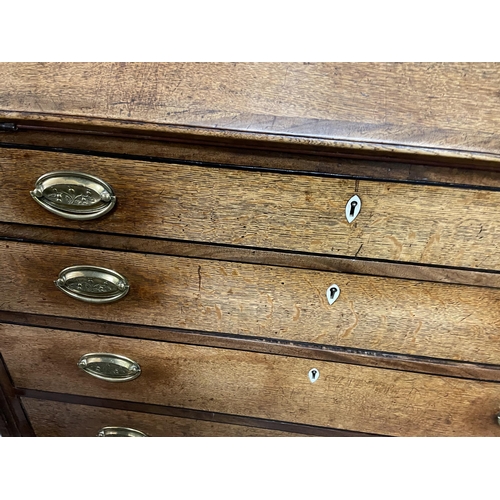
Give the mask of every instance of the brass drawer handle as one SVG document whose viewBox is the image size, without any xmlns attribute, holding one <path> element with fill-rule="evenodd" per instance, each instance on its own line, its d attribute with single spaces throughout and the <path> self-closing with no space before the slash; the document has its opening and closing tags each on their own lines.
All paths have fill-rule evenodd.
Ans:
<svg viewBox="0 0 500 500">
<path fill-rule="evenodd" d="M 126 278 L 122 275 L 112 270 L 104 268 L 92 266 L 72 266 L 62 270 L 54 284 L 61 290 L 72 297 L 85 302 L 96 303 L 108 303 L 113 302 L 122 298 L 128 293 L 130 286 Z"/>
<path fill-rule="evenodd" d="M 141 369 L 139 364 L 126 357 L 114 354 L 106 353 L 88 353 L 81 357 L 77 364 L 83 371 L 92 376 L 99 379 L 111 382 L 124 382 L 133 380 L 141 375 Z"/>
<path fill-rule="evenodd" d="M 30 192 L 33 199 L 48 211 L 65 218 L 75 220 L 89 220 L 98 218 L 109 212 L 114 206 L 116 202 L 116 197 L 110 185 L 98 178 L 87 174 L 76 172 L 53 172 L 41 176 L 36 182 L 34 190 Z"/>
<path fill-rule="evenodd" d="M 108 426 L 100 429 L 97 435 L 99 437 L 147 437 L 147 435 L 139 430 L 123 427 L 116 427 Z"/>
</svg>

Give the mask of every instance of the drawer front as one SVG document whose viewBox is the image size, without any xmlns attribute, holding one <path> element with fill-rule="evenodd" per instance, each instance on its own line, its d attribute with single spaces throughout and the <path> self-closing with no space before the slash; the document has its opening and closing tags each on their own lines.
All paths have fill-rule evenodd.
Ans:
<svg viewBox="0 0 500 500">
<path fill-rule="evenodd" d="M 494 364 L 500 364 L 500 312 L 497 306 L 500 300 L 500 289 L 444 284 L 267 266 L 164 256 L 8 242 L 0 242 L 0 274 L 3 278 L 0 306 L 3 310 L 215 332 L 286 340 Z M 77 265 L 96 265 L 111 269 L 124 275 L 130 283 L 130 290 L 125 297 L 111 304 L 90 304 L 74 299 L 56 288 L 54 281 L 62 269 Z M 333 283 L 341 290 L 338 299 L 330 306 L 326 292 Z"/>
<path fill-rule="evenodd" d="M 500 192 L 331 178 L 136 161 L 35 151 L 1 149 L 0 154 L 0 184 L 2 188 L 0 211 L 2 221 L 65 227 L 185 240 L 329 254 L 464 267 L 500 270 L 500 248 L 497 244 L 499 235 Z M 82 172 L 98 177 L 111 185 L 118 199 L 115 209 L 100 219 L 82 222 L 66 220 L 48 212 L 31 199 L 30 193 L 39 177 L 49 172 L 66 170 Z M 353 223 L 346 220 L 346 204 L 355 194 L 362 200 L 361 211 Z"/>
<path fill-rule="evenodd" d="M 129 428 L 140 431 L 150 437 L 219 437 L 223 436 L 236 437 L 253 436 L 257 437 L 302 436 L 302 434 L 293 433 L 269 429 L 183 418 L 84 405 L 42 400 L 24 397 L 22 402 L 36 436 L 43 437 L 95 437 L 102 428 L 111 426 Z"/>
<path fill-rule="evenodd" d="M 0 349 L 16 387 L 140 402 L 263 418 L 377 434 L 402 435 L 475 435 L 500 436 L 500 429 L 496 416 L 500 410 L 500 384 L 410 373 L 383 369 L 233 350 L 131 339 L 114 338 L 74 332 L 2 325 L 0 333 Z M 113 383 L 92 377 L 77 367 L 78 359 L 88 352 L 109 352 L 133 359 L 141 366 L 142 374 L 131 382 Z M 310 380 L 310 370 L 317 370 L 314 384 Z"/>
</svg>

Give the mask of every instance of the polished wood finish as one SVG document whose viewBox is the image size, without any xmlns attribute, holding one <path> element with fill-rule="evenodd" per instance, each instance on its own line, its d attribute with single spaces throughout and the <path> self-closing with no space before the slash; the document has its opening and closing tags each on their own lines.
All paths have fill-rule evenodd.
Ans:
<svg viewBox="0 0 500 500">
<path fill-rule="evenodd" d="M 400 262 L 388 262 L 355 258 L 347 258 L 322 255 L 313 255 L 295 252 L 283 252 L 241 247 L 154 239 L 135 236 L 124 236 L 98 233 L 91 231 L 82 232 L 69 229 L 52 228 L 0 222 L 0 237 L 16 241 L 39 243 L 51 243 L 64 245 L 166 255 L 237 262 L 304 269 L 394 278 L 478 286 L 493 288 L 500 288 L 500 273 L 488 271 L 473 271 L 453 268 L 417 265 Z"/>
<path fill-rule="evenodd" d="M 208 412 L 192 409 L 119 400 L 108 399 L 27 389 L 17 389 L 16 393 L 22 398 L 26 398 L 63 403 L 114 409 L 172 417 L 185 421 L 186 419 L 211 422 L 225 425 L 249 427 L 280 432 L 290 434 L 327 437 L 376 437 L 380 435 L 355 432 L 346 430 L 300 424 L 288 422 L 227 414 L 214 412 Z"/>
<path fill-rule="evenodd" d="M 452 268 L 409 264 L 397 262 L 387 262 L 356 258 L 347 258 L 291 252 L 283 252 L 199 243 L 186 242 L 130 236 L 111 235 L 88 231 L 82 232 L 68 229 L 40 227 L 0 222 L 0 237 L 16 241 L 57 244 L 90 248 L 95 248 L 200 258 L 206 259 L 259 264 L 355 274 L 400 278 L 414 280 L 478 286 L 496 288 L 500 288 L 500 273 L 488 271 L 474 271 Z"/>
<path fill-rule="evenodd" d="M 280 420 L 377 434 L 402 435 L 479 435 L 500 436 L 496 416 L 500 409 L 500 385 L 493 383 L 471 381 L 388 370 L 223 349 L 130 339 L 122 339 L 79 333 L 4 326 L 0 338 L 0 346 L 17 387 L 151 403 Z M 142 375 L 131 382 L 111 383 L 93 378 L 77 368 L 76 363 L 85 352 L 112 352 L 132 358 L 141 365 Z M 314 368 L 320 371 L 319 379 L 313 384 L 309 381 L 308 372 Z"/>
<path fill-rule="evenodd" d="M 26 408 L 40 433 L 66 435 L 74 421 L 80 430 L 103 413 L 121 414 L 127 423 L 140 416 L 152 424 L 152 435 L 165 424 L 169 434 L 244 435 L 499 435 L 500 384 L 498 295 L 500 291 L 500 252 L 497 248 L 500 195 L 500 150 L 496 136 L 500 113 L 498 64 L 299 64 L 295 63 L 207 64 L 0 64 L 0 324 L 0 403 L 0 434 L 33 435 Z M 77 170 L 97 175 L 112 184 L 118 195 L 117 208 L 103 218 L 89 223 L 68 222 L 44 211 L 28 195 L 39 175 L 56 170 Z M 78 263 L 114 268 L 131 279 L 131 293 L 120 302 L 103 306 L 79 303 L 56 289 L 53 282 L 61 269 Z M 140 378 L 124 385 L 91 379 L 75 366 L 81 354 L 108 349 L 139 360 L 144 370 Z M 352 225 L 344 220 L 345 203 L 356 192 L 364 202 L 361 213 Z M 332 307 L 326 303 L 326 288 L 333 283 L 341 287 L 340 297 Z M 320 370 L 320 378 L 312 385 L 306 375 L 311 367 Z"/>
<path fill-rule="evenodd" d="M 482 153 L 497 155 L 500 151 L 496 138 L 500 117 L 498 95 L 500 76 L 497 63 L 474 64 L 466 63 L 320 63 L 312 64 L 290 63 L 138 63 L 134 64 L 106 63 L 29 63 L 19 64 L 5 63 L 0 66 L 2 85 L 0 93 L 0 116 L 3 120 L 30 119 L 36 122 L 51 122 L 84 126 L 97 124 L 155 132 L 189 127 L 192 135 L 223 138 L 229 136 L 246 138 L 249 134 L 265 136 L 268 142 L 278 139 L 285 142 L 324 143 L 329 140 L 348 148 L 393 151 L 400 149 L 431 155 L 445 154 L 451 156 L 473 156 Z"/>
<path fill-rule="evenodd" d="M 354 258 L 348 258 L 290 252 L 281 252 L 249 248 L 155 239 L 132 236 L 123 236 L 98 233 L 91 231 L 82 232 L 69 229 L 52 228 L 0 222 L 0 237 L 16 241 L 39 243 L 51 243 L 64 245 L 158 254 L 247 263 L 345 273 L 408 279 L 422 281 L 428 281 L 495 288 L 500 288 L 500 273 L 488 271 L 474 271 L 452 268 L 407 264 L 400 262 L 388 262 Z"/>
<path fill-rule="evenodd" d="M 8 194 L 0 199 L 0 213 L 3 221 L 7 222 L 75 228 L 105 232 L 254 247 L 470 268 L 500 270 L 500 252 L 496 244 L 499 234 L 494 207 L 500 205 L 500 192 L 435 186 L 419 186 L 418 190 L 407 184 L 282 174 L 137 161 L 36 151 L 0 149 L 1 158 L 0 182 Z M 112 186 L 118 199 L 117 206 L 112 213 L 98 220 L 79 222 L 67 220 L 45 211 L 28 196 L 39 176 L 55 170 L 76 171 L 97 176 Z M 345 215 L 345 206 L 355 193 L 362 199 L 361 211 L 354 223 L 348 224 Z"/>
<path fill-rule="evenodd" d="M 312 151 L 296 153 L 287 150 L 277 151 L 266 148 L 264 143 L 260 148 L 246 146 L 237 142 L 232 145 L 223 145 L 210 143 L 198 144 L 191 141 L 181 142 L 171 139 L 137 137 L 131 134 L 125 137 L 116 136 L 112 132 L 90 133 L 71 131 L 64 132 L 33 126 L 19 126 L 15 133 L 7 132 L 0 133 L 0 145 L 8 147 L 88 154 L 142 160 L 171 160 L 196 164 L 238 166 L 275 171 L 306 172 L 354 178 L 419 183 L 427 183 L 500 188 L 500 174 L 497 163 L 484 161 L 474 165 L 473 169 L 465 167 L 470 165 L 454 157 L 447 167 L 437 162 L 435 157 L 420 158 L 414 159 L 406 157 L 404 162 L 391 157 L 368 160 L 353 154 L 337 153 L 330 151 Z"/>
<path fill-rule="evenodd" d="M 0 274 L 5 278 L 4 293 L 1 309 L 9 311 L 169 327 L 337 346 L 483 363 L 500 364 L 497 305 L 500 298 L 500 289 L 462 286 L 245 264 L 174 257 L 0 241 L 0 251 L 5 257 L 0 263 Z M 131 289 L 125 298 L 110 304 L 89 304 L 67 296 L 54 285 L 60 270 L 76 265 L 95 265 L 119 272 L 128 279 Z M 328 305 L 326 291 L 333 283 L 341 289 L 340 296 L 333 305 Z"/>
<path fill-rule="evenodd" d="M 180 329 L 149 327 L 142 325 L 134 325 L 87 320 L 0 311 L 0 322 L 54 329 L 60 329 L 107 335 L 156 340 L 212 347 L 218 347 L 281 355 L 316 360 L 321 360 L 414 372 L 488 381 L 500 382 L 500 366 L 496 365 L 452 361 L 445 359 L 428 358 L 359 349 L 301 343 L 290 341 L 234 336 L 214 332 L 210 333 Z"/>
<path fill-rule="evenodd" d="M 220 437 L 224 436 L 237 437 L 286 437 L 301 436 L 298 434 L 260 428 L 218 423 L 201 420 L 187 419 L 113 409 L 40 400 L 29 398 L 21 398 L 22 403 L 26 410 L 34 429 L 35 435 L 45 437 L 95 437 L 100 429 L 107 426 L 127 427 L 141 431 L 151 437 Z"/>
</svg>

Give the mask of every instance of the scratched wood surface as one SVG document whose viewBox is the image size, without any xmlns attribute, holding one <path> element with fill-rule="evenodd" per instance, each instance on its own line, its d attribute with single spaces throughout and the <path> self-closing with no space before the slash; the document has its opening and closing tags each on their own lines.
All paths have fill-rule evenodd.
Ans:
<svg viewBox="0 0 500 500">
<path fill-rule="evenodd" d="M 2 287 L 0 291 L 0 309 L 9 311 L 216 332 L 260 338 L 269 338 L 483 363 L 500 364 L 500 317 L 497 311 L 500 289 L 475 287 L 257 265 L 197 259 L 0 241 Z M 75 265 L 95 265 L 121 272 L 130 282 L 130 291 L 125 298 L 110 304 L 88 304 L 67 296 L 53 284 L 61 269 Z M 334 304 L 328 305 L 326 291 L 332 284 L 341 288 L 340 296 Z"/>
<path fill-rule="evenodd" d="M 39 329 L 10 325 L 1 325 L 0 348 L 16 387 L 150 403 L 264 418 L 379 434 L 425 436 L 452 435 L 500 436 L 496 416 L 500 409 L 500 384 L 481 382 L 319 361 L 232 350 L 130 339 L 113 338 L 73 332 Z M 109 352 L 129 357 L 140 364 L 143 373 L 131 382 L 112 383 L 96 379 L 83 372 L 75 364 L 87 352 Z M 319 376 L 314 384 L 310 382 L 308 374 L 311 369 L 318 370 Z"/>
<path fill-rule="evenodd" d="M 23 397 L 21 399 L 37 437 L 95 437 L 100 429 L 107 426 L 125 427 L 138 430 L 152 437 L 258 437 L 301 436 L 299 434 L 267 429 L 199 420 L 174 417 L 107 408 L 42 400 Z"/>
<path fill-rule="evenodd" d="M 239 143 L 231 145 L 189 142 L 189 137 L 183 142 L 147 137 L 117 137 L 102 133 L 67 133 L 55 130 L 37 130 L 19 128 L 16 133 L 0 132 L 0 143 L 6 147 L 36 147 L 68 149 L 84 153 L 93 152 L 171 159 L 192 162 L 203 162 L 215 164 L 237 165 L 278 170 L 288 170 L 386 180 L 427 182 L 500 188 L 500 174 L 497 161 L 475 163 L 473 169 L 471 163 L 454 158 L 453 163 L 447 166 L 436 164 L 437 157 L 426 157 L 425 163 L 419 163 L 415 160 L 398 161 L 394 159 L 379 157 L 373 161 L 345 153 L 336 153 L 318 148 L 313 152 L 282 150 L 266 150 L 262 143 L 261 148 L 246 146 Z"/>
<path fill-rule="evenodd" d="M 91 123 L 99 119 L 139 128 L 160 129 L 166 125 L 179 125 L 240 133 L 278 134 L 291 137 L 322 138 L 349 141 L 364 141 L 368 148 L 380 143 L 388 149 L 403 145 L 419 148 L 439 148 L 500 154 L 500 144 L 497 137 L 500 119 L 499 83 L 499 63 L 199 63 L 4 63 L 0 65 L 0 117 L 7 119 L 33 117 L 42 120 Z"/>
<path fill-rule="evenodd" d="M 0 310 L 0 323 L 15 324 L 40 328 L 49 328 L 124 337 L 135 338 L 240 350 L 287 356 L 315 360 L 329 361 L 405 371 L 494 382 L 500 382 L 500 365 L 474 363 L 455 360 L 417 357 L 404 354 L 390 354 L 360 349 L 338 347 L 315 344 L 295 343 L 291 341 L 264 339 L 257 337 L 229 336 L 216 332 L 205 332 L 180 329 L 128 324 L 118 324 L 99 321 L 11 312 Z M 22 394 L 40 399 L 52 399 L 44 392 L 30 390 Z M 92 404 L 78 395 L 78 400 L 68 399 L 66 394 L 61 401 L 82 404 Z M 118 406 L 121 408 L 136 411 L 156 411 L 141 408 Z M 187 415 L 175 415 L 183 418 Z M 281 428 L 277 430 L 290 430 Z"/>
<path fill-rule="evenodd" d="M 291 435 L 334 437 L 371 437 L 379 435 L 325 427 L 314 426 L 283 421 L 235 415 L 224 413 L 208 412 L 194 409 L 159 405 L 148 403 L 121 400 L 107 399 L 96 397 L 64 393 L 59 393 L 28 389 L 18 389 L 16 391 L 20 398 L 27 398 L 46 401 L 52 401 L 67 404 L 88 406 L 121 410 L 142 414 L 146 413 L 156 415 L 160 415 L 177 418 L 184 422 L 186 419 L 198 421 L 206 421 L 234 426 L 240 426 L 277 431 Z"/>
<path fill-rule="evenodd" d="M 0 218 L 5 222 L 13 222 L 204 242 L 369 258 L 470 268 L 500 270 L 499 226 L 500 192 L 435 186 L 414 186 L 408 184 L 281 174 L 106 158 L 48 152 L 4 149 L 0 153 Z M 67 170 L 93 174 L 111 184 L 119 200 L 113 212 L 98 220 L 81 222 L 66 220 L 43 209 L 28 195 L 39 177 L 47 172 Z M 362 199 L 361 213 L 351 225 L 345 218 L 345 205 L 355 193 Z"/>
<path fill-rule="evenodd" d="M 269 265 L 346 273 L 410 279 L 417 280 L 500 288 L 500 273 L 488 271 L 474 271 L 458 268 L 451 268 L 392 262 L 323 255 L 316 255 L 250 248 L 225 246 L 203 243 L 197 243 L 133 236 L 115 235 L 90 231 L 81 231 L 69 229 L 0 222 L 0 238 L 33 243 L 46 243 L 112 250 L 180 256 L 216 260 Z"/>
</svg>

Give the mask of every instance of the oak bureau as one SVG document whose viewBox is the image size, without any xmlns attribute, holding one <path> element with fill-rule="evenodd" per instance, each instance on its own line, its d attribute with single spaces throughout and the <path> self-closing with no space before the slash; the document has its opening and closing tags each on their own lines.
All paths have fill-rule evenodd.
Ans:
<svg viewBox="0 0 500 500">
<path fill-rule="evenodd" d="M 198 63 L 78 64 L 1 63 L 0 74 L 0 435 L 14 436 L 500 436 L 500 182 L 500 66 L 496 64 Z"/>
</svg>

